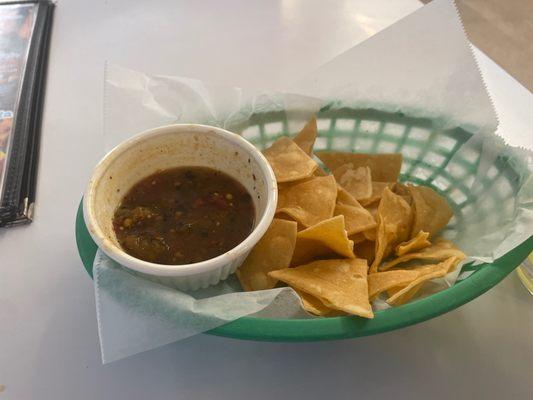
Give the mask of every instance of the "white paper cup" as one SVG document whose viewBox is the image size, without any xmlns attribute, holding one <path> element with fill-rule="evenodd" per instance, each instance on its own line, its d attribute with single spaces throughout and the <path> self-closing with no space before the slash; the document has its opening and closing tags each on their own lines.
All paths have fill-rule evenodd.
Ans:
<svg viewBox="0 0 533 400">
<path fill-rule="evenodd" d="M 122 143 L 109 152 L 94 169 L 84 197 L 84 218 L 91 236 L 102 251 L 120 264 L 161 283 L 175 287 L 181 290 L 195 290 L 213 285 L 226 278 L 238 268 L 268 228 L 274 216 L 277 203 L 277 186 L 275 176 L 265 157 L 254 146 L 238 135 L 216 127 L 193 124 L 176 124 L 157 128 L 146 131 Z M 115 234 L 112 222 L 113 216 L 123 197 L 134 184 L 161 169 L 175 168 L 182 166 L 202 166 L 217 169 L 231 176 L 243 185 L 251 195 L 255 206 L 255 225 L 250 235 L 236 247 L 221 255 L 205 261 L 182 265 L 164 265 L 147 262 L 136 258 L 126 253 L 120 246 Z"/>
</svg>

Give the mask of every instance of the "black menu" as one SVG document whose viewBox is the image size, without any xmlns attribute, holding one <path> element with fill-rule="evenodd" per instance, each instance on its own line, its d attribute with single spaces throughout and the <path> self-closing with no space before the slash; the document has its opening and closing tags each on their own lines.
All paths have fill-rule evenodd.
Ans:
<svg viewBox="0 0 533 400">
<path fill-rule="evenodd" d="M 52 16 L 53 4 L 48 1 L 18 1 L 14 2 L 0 2 L 0 227 L 29 222 L 32 220 L 35 195 L 35 185 L 40 129 L 41 112 L 43 99 L 46 61 Z"/>
</svg>

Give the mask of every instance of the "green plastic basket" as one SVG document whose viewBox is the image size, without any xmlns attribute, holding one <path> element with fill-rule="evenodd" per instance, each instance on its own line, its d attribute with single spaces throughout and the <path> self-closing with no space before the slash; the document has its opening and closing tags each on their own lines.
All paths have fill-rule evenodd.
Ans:
<svg viewBox="0 0 533 400">
<path fill-rule="evenodd" d="M 515 160 L 499 156 L 482 179 L 481 186 L 491 193 L 491 207 L 480 208 L 471 206 L 478 193 L 469 189 L 480 164 L 481 143 L 469 140 L 472 135 L 466 131 L 458 128 L 450 130 L 436 130 L 431 120 L 406 116 L 400 113 L 388 113 L 375 110 L 362 110 L 343 109 L 321 111 L 317 118 L 319 135 L 314 150 L 331 150 L 376 153 L 401 152 L 404 157 L 400 180 L 431 186 L 445 197 L 454 209 L 455 215 L 449 225 L 449 234 L 458 231 L 468 232 L 468 224 L 474 218 L 484 223 L 498 225 L 498 219 L 494 215 L 505 219 L 514 208 L 514 200 L 522 179 L 516 168 Z M 328 340 L 358 337 L 389 331 L 427 320 L 459 307 L 489 290 L 519 265 L 533 249 L 533 236 L 504 256 L 492 263 L 464 267 L 462 272 L 469 272 L 452 287 L 432 295 L 398 307 L 375 312 L 375 319 L 369 320 L 357 317 L 344 317 L 305 319 L 272 319 L 249 317 L 242 318 L 207 332 L 209 334 L 241 339 L 273 341 L 305 341 Z M 231 130 L 241 132 L 244 137 L 260 148 L 265 148 L 279 137 L 288 133 L 288 124 L 285 111 L 252 115 L 245 125 L 233 126 Z M 90 236 L 84 223 L 82 206 L 80 202 L 76 220 L 76 237 L 79 253 L 86 270 L 92 276 L 92 269 L 97 247 Z"/>
</svg>

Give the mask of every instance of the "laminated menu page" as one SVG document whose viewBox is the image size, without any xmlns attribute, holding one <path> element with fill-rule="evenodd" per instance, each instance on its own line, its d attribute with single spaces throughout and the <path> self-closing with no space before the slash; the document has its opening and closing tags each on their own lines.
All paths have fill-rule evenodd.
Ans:
<svg viewBox="0 0 533 400">
<path fill-rule="evenodd" d="M 40 2 L 23 1 L 0 4 L 0 227 L 30 222 L 33 217 L 33 208 L 35 197 L 35 183 L 40 130 L 41 110 L 44 92 L 45 66 L 48 40 L 50 29 L 53 4 L 45 1 Z"/>
</svg>

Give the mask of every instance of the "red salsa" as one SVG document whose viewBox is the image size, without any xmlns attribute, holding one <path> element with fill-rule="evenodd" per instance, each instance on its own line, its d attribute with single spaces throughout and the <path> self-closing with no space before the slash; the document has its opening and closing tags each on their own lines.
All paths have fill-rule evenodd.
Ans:
<svg viewBox="0 0 533 400">
<path fill-rule="evenodd" d="M 204 167 L 181 167 L 157 172 L 134 185 L 124 197 L 113 218 L 113 225 L 119 243 L 127 253 L 139 259 L 160 264 L 177 265 L 203 261 L 220 255 L 235 247 L 249 235 L 253 228 L 255 211 L 251 196 L 243 186 L 231 177 L 219 171 Z"/>
</svg>

